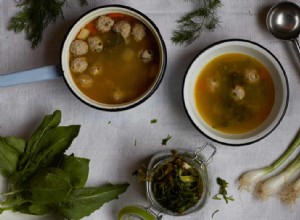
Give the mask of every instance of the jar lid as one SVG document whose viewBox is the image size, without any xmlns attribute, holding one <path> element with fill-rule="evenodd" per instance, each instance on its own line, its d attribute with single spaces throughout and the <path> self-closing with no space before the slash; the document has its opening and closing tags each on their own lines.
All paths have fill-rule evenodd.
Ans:
<svg viewBox="0 0 300 220">
<path fill-rule="evenodd" d="M 160 220 L 161 218 L 161 216 L 157 215 L 149 209 L 141 206 L 131 205 L 133 206 L 127 206 L 121 209 L 118 214 L 118 220 Z"/>
</svg>

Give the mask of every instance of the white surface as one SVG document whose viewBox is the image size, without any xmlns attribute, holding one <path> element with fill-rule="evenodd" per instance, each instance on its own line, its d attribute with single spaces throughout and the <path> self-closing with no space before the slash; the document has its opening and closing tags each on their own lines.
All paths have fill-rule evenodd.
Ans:
<svg viewBox="0 0 300 220">
<path fill-rule="evenodd" d="M 270 164 L 277 156 L 281 154 L 296 133 L 300 126 L 299 114 L 300 110 L 299 96 L 300 92 L 300 68 L 289 45 L 274 38 L 267 31 L 265 27 L 265 14 L 268 8 L 278 1 L 244 0 L 223 0 L 223 6 L 219 11 L 222 23 L 215 32 L 208 32 L 203 34 L 200 40 L 188 47 L 178 46 L 173 45 L 169 39 L 180 15 L 190 10 L 194 7 L 192 3 L 187 4 L 184 0 L 106 0 L 92 1 L 88 7 L 82 8 L 72 4 L 66 8 L 65 19 L 48 28 L 42 44 L 35 50 L 31 50 L 23 34 L 17 35 L 6 30 L 8 20 L 17 10 L 14 6 L 14 1 L 1 0 L 0 5 L 0 74 L 3 74 L 58 63 L 61 42 L 71 23 L 79 16 L 89 9 L 99 5 L 118 3 L 134 7 L 147 15 L 157 24 L 166 42 L 168 53 L 168 64 L 166 74 L 159 88 L 151 98 L 141 105 L 131 110 L 117 113 L 102 112 L 91 108 L 83 104 L 72 95 L 62 80 L 57 80 L 23 85 L 0 89 L 0 136 L 12 135 L 28 137 L 44 116 L 56 109 L 61 109 L 63 114 L 62 124 L 82 124 L 80 135 L 73 144 L 69 152 L 82 157 L 87 157 L 91 159 L 88 185 L 96 185 L 108 182 L 115 183 L 129 182 L 131 184 L 127 192 L 121 195 L 119 199 L 107 204 L 86 219 L 91 220 L 115 220 L 117 213 L 124 205 L 135 204 L 146 205 L 144 185 L 131 175 L 139 166 L 146 163 L 151 155 L 162 150 L 176 148 L 194 149 L 206 140 L 190 123 L 184 111 L 181 96 L 182 81 L 185 71 L 193 57 L 202 49 L 215 41 L 231 38 L 243 38 L 258 42 L 275 54 L 281 62 L 287 73 L 290 85 L 291 96 L 287 113 L 279 127 L 268 137 L 252 145 L 234 148 L 215 144 L 218 150 L 210 167 L 211 179 L 215 182 L 216 177 L 220 176 L 229 182 L 228 194 L 235 196 L 235 201 L 228 204 L 222 201 L 210 200 L 205 209 L 201 212 L 182 217 L 176 217 L 165 216 L 163 220 L 173 220 L 177 219 L 188 220 L 211 219 L 212 213 L 216 210 L 221 210 L 214 215 L 213 219 L 232 220 L 261 220 L 268 219 L 285 220 L 300 219 L 299 200 L 294 211 L 290 211 L 287 207 L 283 206 L 277 198 L 272 198 L 266 202 L 260 203 L 248 193 L 238 191 L 236 181 L 243 172 Z M 26 219 L 18 215 L 14 217 L 7 213 L 0 216 L 0 220 Z M 166 146 L 162 146 L 160 141 L 169 134 L 173 136 Z M 212 196 L 217 192 L 218 186 L 214 183 L 211 189 Z M 159 120 L 156 124 L 149 124 L 152 118 Z M 30 216 L 27 219 L 36 219 Z M 298 0 L 292 1 L 299 4 Z"/>
</svg>

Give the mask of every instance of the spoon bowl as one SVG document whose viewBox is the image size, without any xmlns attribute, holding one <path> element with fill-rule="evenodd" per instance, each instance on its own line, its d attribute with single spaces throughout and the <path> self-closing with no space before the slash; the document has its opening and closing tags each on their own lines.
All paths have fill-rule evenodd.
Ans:
<svg viewBox="0 0 300 220">
<path fill-rule="evenodd" d="M 297 38 L 300 33 L 300 10 L 299 6 L 294 3 L 290 2 L 280 2 L 272 7 L 269 12 L 267 16 L 267 26 L 270 32 L 276 37 L 283 40 L 290 40 L 294 38 Z"/>
<path fill-rule="evenodd" d="M 269 11 L 267 15 L 266 22 L 267 28 L 272 34 L 274 36 L 279 39 L 284 40 L 290 41 L 297 57 L 300 63 L 300 46 L 299 42 L 297 38 L 300 33 L 300 7 L 296 4 L 291 2 L 285 1 L 287 2 L 281 2 L 274 5 Z"/>
</svg>

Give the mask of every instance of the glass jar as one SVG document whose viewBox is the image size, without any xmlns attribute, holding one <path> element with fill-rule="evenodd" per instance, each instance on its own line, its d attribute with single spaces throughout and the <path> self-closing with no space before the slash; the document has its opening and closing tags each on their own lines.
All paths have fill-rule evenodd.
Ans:
<svg viewBox="0 0 300 220">
<path fill-rule="evenodd" d="M 177 213 L 167 209 L 160 204 L 155 197 L 152 186 L 153 182 L 150 180 L 146 181 L 146 186 L 147 198 L 149 203 L 148 207 L 135 206 L 131 206 L 125 207 L 119 212 L 119 220 L 152 220 L 161 219 L 164 214 L 175 216 L 181 216 L 189 214 L 195 212 L 200 211 L 205 205 L 207 201 L 209 194 L 210 185 L 209 178 L 207 170 L 207 166 L 211 163 L 213 157 L 216 152 L 216 148 L 210 143 L 205 143 L 203 146 L 198 148 L 194 151 L 180 150 L 176 150 L 176 155 L 180 156 L 186 163 L 194 168 L 198 173 L 202 181 L 202 187 L 203 187 L 201 196 L 198 202 L 194 205 L 181 213 Z M 163 151 L 154 155 L 151 159 L 148 165 L 148 172 L 147 176 L 151 176 L 154 171 L 158 167 L 171 161 L 174 157 L 172 151 Z"/>
</svg>

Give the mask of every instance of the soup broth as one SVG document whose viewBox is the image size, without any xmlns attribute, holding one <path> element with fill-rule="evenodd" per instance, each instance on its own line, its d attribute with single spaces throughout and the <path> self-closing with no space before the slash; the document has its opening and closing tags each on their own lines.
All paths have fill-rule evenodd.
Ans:
<svg viewBox="0 0 300 220">
<path fill-rule="evenodd" d="M 201 71 L 196 81 L 194 93 L 197 110 L 207 124 L 213 128 L 222 132 L 232 134 L 238 134 L 247 132 L 252 130 L 259 126 L 268 116 L 272 109 L 275 97 L 275 90 L 273 81 L 267 69 L 258 61 L 250 56 L 238 53 L 230 53 L 218 57 L 209 62 Z"/>
<path fill-rule="evenodd" d="M 109 14 L 101 16 L 88 24 L 80 31 L 70 47 L 70 67 L 73 79 L 78 88 L 88 97 L 98 102 L 108 104 L 115 104 L 126 103 L 136 99 L 146 93 L 147 91 L 155 81 L 158 75 L 160 58 L 159 55 L 159 49 L 155 38 L 150 30 L 138 20 L 130 16 L 117 13 L 119 14 Z M 81 48 L 76 48 L 80 44 Z M 87 51 L 83 48 L 88 47 Z M 82 59 L 81 63 L 78 58 Z"/>
</svg>

